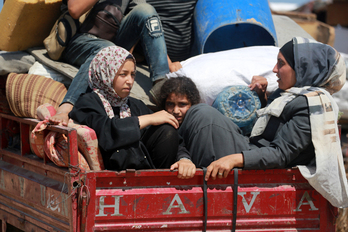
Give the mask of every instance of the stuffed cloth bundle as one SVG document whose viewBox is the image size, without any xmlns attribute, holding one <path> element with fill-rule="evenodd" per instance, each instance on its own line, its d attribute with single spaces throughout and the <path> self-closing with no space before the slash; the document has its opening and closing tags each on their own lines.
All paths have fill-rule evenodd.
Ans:
<svg viewBox="0 0 348 232">
<path fill-rule="evenodd" d="M 248 135 L 251 131 L 257 116 L 256 111 L 261 108 L 261 103 L 259 98 L 255 91 L 251 91 L 249 87 L 247 86 L 238 85 L 225 88 L 217 97 L 213 103 L 212 106 L 222 113 L 224 115 L 232 120 L 238 127 L 242 129 L 244 135 Z"/>
<path fill-rule="evenodd" d="M 53 80 L 39 75 L 23 74 L 9 73 L 6 83 L 6 97 L 9 104 L 11 110 L 15 116 L 22 117 L 38 118 L 36 112 L 37 114 L 37 108 L 45 103 L 49 103 L 51 105 L 56 109 L 62 101 L 67 91 L 63 84 Z"/>
<path fill-rule="evenodd" d="M 41 120 L 31 132 L 30 137 L 30 145 L 33 153 L 43 159 L 46 153 L 48 158 L 58 166 L 64 167 L 68 167 L 69 162 L 69 158 L 67 150 L 68 142 L 66 136 L 62 134 L 54 132 L 45 133 L 45 129 L 47 128 L 48 118 L 55 115 L 56 111 L 52 105 L 45 103 L 37 108 L 37 117 Z M 102 160 L 98 146 L 98 141 L 95 132 L 87 126 L 76 124 L 71 120 L 69 120 L 68 127 L 75 128 L 77 131 L 78 153 L 78 160 L 80 168 L 84 170 L 104 170 L 103 160 Z"/>
</svg>

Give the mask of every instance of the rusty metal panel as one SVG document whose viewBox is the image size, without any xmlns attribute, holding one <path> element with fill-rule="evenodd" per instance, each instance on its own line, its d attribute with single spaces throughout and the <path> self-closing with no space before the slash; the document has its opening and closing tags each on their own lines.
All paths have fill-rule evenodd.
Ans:
<svg viewBox="0 0 348 232">
<path fill-rule="evenodd" d="M 23 224 L 27 223 L 37 225 L 47 229 L 51 228 L 57 231 L 69 231 L 69 210 L 71 207 L 68 200 L 68 188 L 62 183 L 46 177 L 10 164 L 0 161 L 0 209 L 16 216 Z"/>
<path fill-rule="evenodd" d="M 35 119 L 21 118 L 8 115 L 0 114 L 0 129 L 5 128 L 6 124 L 10 122 L 15 122 L 20 123 L 21 144 L 20 148 L 14 148 L 8 147 L 8 137 L 4 133 L 0 133 L 0 210 L 4 216 L 0 219 L 12 225 L 25 231 L 77 231 L 78 226 L 77 219 L 78 212 L 77 201 L 77 191 L 80 184 L 81 174 L 78 169 L 72 166 L 69 168 L 61 168 L 54 165 L 49 161 L 40 159 L 30 152 L 29 141 L 30 126 L 35 126 L 39 121 Z M 48 130 L 54 131 L 65 134 L 68 138 L 69 146 L 70 164 L 77 164 L 77 137 L 75 129 L 57 126 L 48 126 Z"/>
</svg>

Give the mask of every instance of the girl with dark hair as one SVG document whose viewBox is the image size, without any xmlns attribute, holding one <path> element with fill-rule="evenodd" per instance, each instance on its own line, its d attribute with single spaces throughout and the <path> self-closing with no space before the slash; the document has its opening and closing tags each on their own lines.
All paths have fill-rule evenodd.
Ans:
<svg viewBox="0 0 348 232">
<path fill-rule="evenodd" d="M 172 78 L 164 83 L 161 89 L 160 96 L 160 106 L 167 111 L 174 115 L 180 124 L 182 123 L 186 113 L 189 108 L 193 105 L 200 103 L 200 97 L 199 92 L 194 82 L 190 78 L 184 77 L 179 77 L 177 78 Z M 175 108 L 175 105 L 177 105 L 180 107 Z"/>
<path fill-rule="evenodd" d="M 179 77 L 175 78 L 171 78 L 164 83 L 161 89 L 161 106 L 178 120 L 180 126 L 178 130 L 179 135 L 183 137 L 187 150 L 189 151 L 192 162 L 198 167 L 206 167 L 213 161 L 230 154 L 234 151 L 246 149 L 247 138 L 240 136 L 241 131 L 238 126 L 234 124 L 231 120 L 212 107 L 204 103 L 200 103 L 200 97 L 198 89 L 192 80 L 187 77 Z M 236 130 L 238 135 L 236 136 Z"/>
</svg>

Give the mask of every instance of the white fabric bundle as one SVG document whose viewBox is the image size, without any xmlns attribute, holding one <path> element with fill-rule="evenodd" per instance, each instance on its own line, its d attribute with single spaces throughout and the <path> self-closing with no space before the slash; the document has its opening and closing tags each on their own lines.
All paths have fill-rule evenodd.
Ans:
<svg viewBox="0 0 348 232">
<path fill-rule="evenodd" d="M 187 76 L 193 80 L 201 94 L 202 101 L 210 105 L 211 105 L 219 93 L 226 87 L 236 85 L 250 85 L 253 75 L 258 75 L 263 76 L 268 79 L 268 86 L 267 91 L 272 92 L 278 87 L 276 74 L 272 71 L 277 61 L 277 56 L 280 48 L 273 46 L 255 46 L 230 50 L 219 52 L 209 53 L 196 56 L 181 62 L 183 68 L 167 75 L 168 78 L 182 76 Z"/>
</svg>

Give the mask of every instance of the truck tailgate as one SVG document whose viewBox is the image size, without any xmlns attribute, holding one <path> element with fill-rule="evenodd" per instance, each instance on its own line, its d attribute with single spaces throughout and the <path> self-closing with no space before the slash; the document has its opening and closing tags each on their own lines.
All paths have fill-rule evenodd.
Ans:
<svg viewBox="0 0 348 232">
<path fill-rule="evenodd" d="M 177 173 L 166 170 L 135 171 L 129 170 L 121 173 L 107 171 L 87 173 L 86 184 L 86 190 L 90 196 L 90 200 L 87 206 L 87 213 L 86 228 L 90 231 L 109 231 L 113 230 L 122 231 L 138 230 L 143 231 L 202 231 L 206 225 L 206 230 L 231 230 L 233 226 L 233 213 L 234 197 L 233 193 L 234 181 L 234 175 L 233 170 L 226 179 L 208 180 L 206 203 L 204 197 L 203 171 L 199 169 L 193 179 L 181 180 L 176 177 Z M 236 229 L 241 231 L 334 231 L 334 222 L 337 211 L 331 204 L 312 188 L 302 176 L 297 168 L 289 169 L 257 171 L 253 170 L 238 170 L 238 183 Z M 204 204 L 207 204 L 207 220 L 205 220 Z"/>
</svg>

